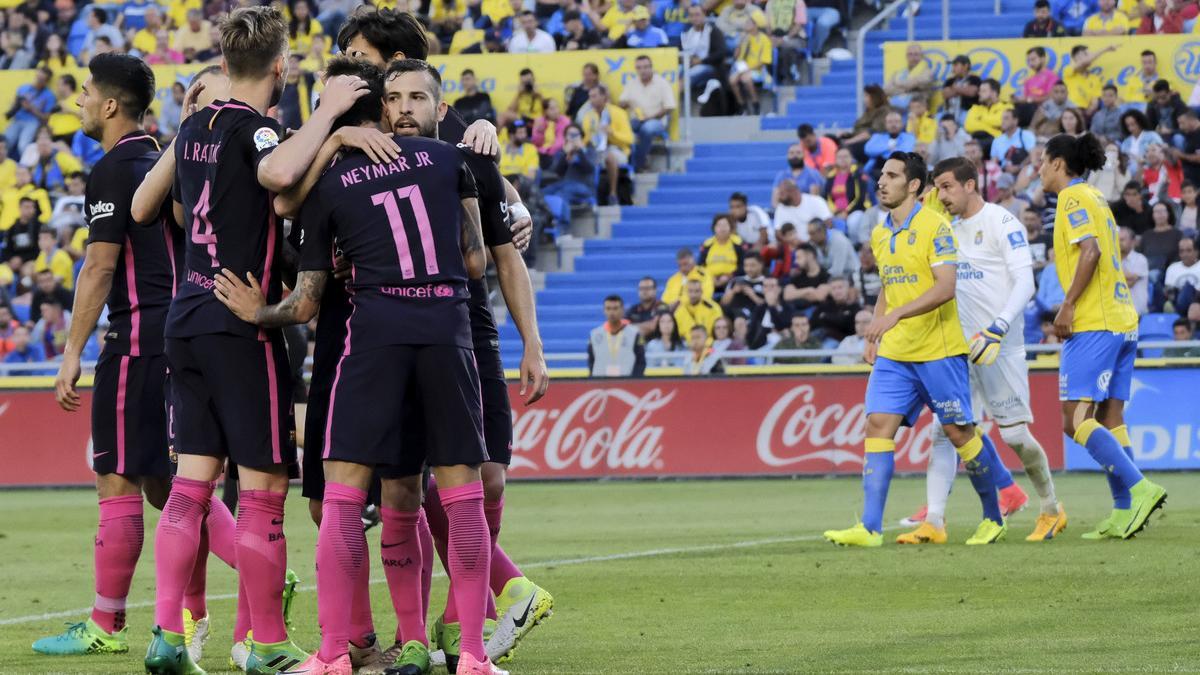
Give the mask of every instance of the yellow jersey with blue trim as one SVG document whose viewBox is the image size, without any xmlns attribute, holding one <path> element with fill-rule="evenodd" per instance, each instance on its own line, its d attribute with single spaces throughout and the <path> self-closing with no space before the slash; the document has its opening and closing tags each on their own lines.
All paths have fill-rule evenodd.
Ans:
<svg viewBox="0 0 1200 675">
<path fill-rule="evenodd" d="M 1122 268 L 1118 238 L 1118 227 L 1107 203 L 1100 191 L 1077 178 L 1059 193 L 1055 217 L 1054 248 L 1058 278 L 1064 290 L 1069 289 L 1078 269 L 1081 251 L 1079 243 L 1088 238 L 1094 239 L 1099 247 L 1100 255 L 1095 272 L 1076 304 L 1072 332 L 1101 331 L 1124 333 L 1137 329 L 1138 318 Z"/>
<path fill-rule="evenodd" d="M 897 226 L 890 215 L 872 231 L 871 245 L 877 261 L 889 312 L 914 300 L 935 286 L 934 267 L 949 264 L 953 270 L 957 263 L 957 246 L 952 228 L 946 218 L 918 202 L 905 222 Z M 883 335 L 878 354 L 893 361 L 912 362 L 927 362 L 965 354 L 969 352 L 959 322 L 956 303 L 953 299 L 926 313 L 902 319 L 897 325 Z"/>
</svg>

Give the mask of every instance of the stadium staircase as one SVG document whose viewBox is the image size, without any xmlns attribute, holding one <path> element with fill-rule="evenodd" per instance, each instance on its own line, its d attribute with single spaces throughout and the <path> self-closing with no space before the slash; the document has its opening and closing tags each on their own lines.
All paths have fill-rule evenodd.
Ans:
<svg viewBox="0 0 1200 675">
<path fill-rule="evenodd" d="M 541 249 L 534 278 L 541 333 L 547 354 L 585 352 L 589 332 L 602 321 L 602 299 L 613 292 L 624 296 L 627 305 L 636 302 L 636 282 L 645 275 L 655 276 L 660 286 L 675 269 L 675 252 L 684 246 L 697 250 L 709 233 L 712 216 L 725 210 L 730 193 L 744 191 L 752 204 L 769 205 L 772 179 L 786 165 L 782 162 L 797 125 L 804 122 L 826 129 L 848 129 L 855 119 L 855 70 L 853 61 L 818 63 L 819 84 L 781 89 L 776 94 L 779 113 L 758 118 L 694 118 L 692 136 L 697 144 L 673 143 L 668 159 L 656 155 L 656 172 L 636 177 L 635 206 L 603 207 L 575 219 L 569 231 L 560 231 L 557 245 Z M 1017 38 L 1030 10 L 1014 3 L 997 17 L 992 0 L 952 0 L 951 38 Z M 883 74 L 882 42 L 906 39 L 906 19 L 896 18 L 867 36 L 866 82 L 881 82 Z M 503 301 L 496 298 L 504 364 L 515 369 L 521 356 L 521 340 L 513 324 L 503 315 Z M 929 0 L 914 22 L 917 40 L 941 39 L 940 2 Z M 584 361 L 551 361 L 550 367 L 584 366 Z"/>
</svg>

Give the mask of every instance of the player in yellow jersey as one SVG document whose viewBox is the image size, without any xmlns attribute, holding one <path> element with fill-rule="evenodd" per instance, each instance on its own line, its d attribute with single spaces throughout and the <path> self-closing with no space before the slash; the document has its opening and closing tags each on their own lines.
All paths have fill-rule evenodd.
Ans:
<svg viewBox="0 0 1200 675">
<path fill-rule="evenodd" d="M 957 245 L 947 219 L 917 200 L 928 178 L 924 159 L 915 153 L 895 152 L 884 163 L 876 192 L 881 205 L 889 212 L 886 220 L 872 231 L 871 242 L 884 287 L 876 305 L 874 318 L 866 334 L 866 360 L 874 365 L 865 397 L 867 414 L 863 482 L 865 501 L 862 521 L 850 529 L 825 531 L 825 538 L 836 544 L 873 547 L 882 545 L 882 518 L 894 465 L 895 436 L 902 425 L 913 425 L 925 405 L 935 413 L 958 453 L 983 504 L 984 519 L 967 544 L 985 544 L 1000 540 L 1006 532 L 994 479 L 1002 468 L 993 443 L 976 430 L 971 404 L 967 359 L 968 349 L 957 314 L 955 299 Z"/>
<path fill-rule="evenodd" d="M 1101 141 L 1089 133 L 1077 138 L 1062 133 L 1048 141 L 1040 173 L 1045 191 L 1058 193 L 1054 232 L 1054 245 L 1059 281 L 1067 293 L 1054 322 L 1055 333 L 1064 341 L 1060 369 L 1060 399 L 1063 403 L 1064 430 L 1105 469 L 1115 505 L 1112 514 L 1084 538 L 1092 539 L 1131 538 L 1144 527 L 1149 516 L 1166 502 L 1166 490 L 1144 478 L 1132 460 L 1132 446 L 1123 419 L 1124 402 L 1129 399 L 1137 345 L 1137 317 L 1121 266 L 1117 224 L 1103 196 L 1082 179 L 1088 171 L 1101 169 L 1106 162 Z"/>
</svg>

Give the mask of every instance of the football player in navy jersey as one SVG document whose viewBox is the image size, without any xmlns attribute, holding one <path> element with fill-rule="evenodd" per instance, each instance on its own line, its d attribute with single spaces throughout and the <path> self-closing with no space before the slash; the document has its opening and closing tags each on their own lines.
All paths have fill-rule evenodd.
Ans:
<svg viewBox="0 0 1200 675">
<path fill-rule="evenodd" d="M 143 116 L 155 96 L 154 74 L 141 59 L 116 53 L 95 56 L 78 99 L 84 133 L 100 142 L 105 151 L 88 180 L 84 208 L 90 224 L 84 264 L 77 282 L 72 325 L 56 382 L 56 397 L 63 410 L 78 411 L 83 403 L 75 387 L 81 372 L 81 354 L 107 303 L 109 326 L 96 370 L 92 413 L 93 463 L 101 512 L 94 550 L 95 600 L 89 620 L 72 625 L 64 634 L 37 641 L 32 648 L 45 655 L 119 653 L 129 651 L 124 605 L 143 543 L 143 492 L 150 503 L 161 510 L 168 495 L 170 470 L 164 390 L 167 373 L 163 336 L 164 320 L 182 268 L 183 237 L 164 208 L 141 220 L 131 217 L 130 204 L 134 190 L 159 156 L 159 145 L 142 127 Z M 233 565 L 233 516 L 216 500 L 207 521 L 206 544 Z M 199 591 L 185 599 L 185 611 L 207 632 L 203 593 L 205 566 L 196 565 L 188 588 Z"/>
<path fill-rule="evenodd" d="M 239 582 L 247 600 L 254 640 L 246 668 L 269 673 L 286 671 L 308 659 L 288 638 L 281 599 L 286 571 L 286 542 L 282 528 L 289 464 L 295 461 L 291 424 L 290 370 L 280 331 L 260 329 L 235 317 L 210 293 L 220 269 L 256 273 L 270 299 L 277 300 L 281 292 L 282 224 L 274 217 L 270 193 L 288 187 L 302 176 L 337 117 L 368 92 L 365 83 L 351 77 L 333 78 L 326 85 L 323 105 L 301 129 L 281 144 L 279 125 L 263 113 L 280 98 L 288 67 L 287 25 L 275 8 L 251 7 L 233 11 L 221 24 L 222 65 L 229 78 L 229 99 L 219 100 L 190 116 L 181 126 L 175 145 L 174 212 L 187 234 L 184 275 L 166 318 L 166 352 L 171 370 L 171 411 L 179 465 L 156 537 L 156 630 L 144 663 L 151 673 L 189 673 L 199 671 L 183 648 L 182 594 L 197 553 L 200 525 L 207 514 L 214 484 L 226 456 L 238 465 L 241 490 L 236 537 Z"/>
<path fill-rule="evenodd" d="M 279 304 L 266 306 L 257 279 L 247 274 L 248 287 L 233 272 L 223 271 L 214 291 L 238 316 L 266 327 L 306 321 L 315 315 L 339 250 L 351 266 L 350 312 L 331 394 L 323 448 L 326 482 L 317 556 L 320 622 L 323 630 L 322 649 L 296 672 L 349 673 L 350 605 L 340 599 L 353 596 L 366 546 L 358 517 L 375 467 L 384 475 L 384 494 L 398 490 L 420 493 L 420 469 L 427 461 L 442 484 L 441 500 L 452 524 L 449 542 L 450 573 L 457 583 L 455 599 L 462 622 L 462 654 L 457 673 L 497 675 L 483 646 L 482 631 L 487 601 L 490 551 L 479 466 L 487 458 L 469 312 L 468 280 L 481 278 L 486 264 L 475 182 L 460 150 L 431 138 L 445 110 L 438 71 L 422 61 L 403 61 L 395 65 L 409 133 L 396 139 L 401 155 L 394 161 L 376 164 L 366 154 L 350 153 L 326 170 L 302 206 L 303 245 L 297 291 Z M 410 575 L 403 602 L 393 598 L 404 638 L 405 672 L 429 672 L 419 575 Z M 427 442 L 401 444 L 413 395 L 422 400 L 421 427 Z M 369 108 L 365 101 L 340 120 L 348 125 L 376 126 L 382 115 L 382 99 Z M 420 559 L 415 508 L 409 516 L 406 540 L 383 542 L 383 547 L 407 547 L 409 568 Z M 382 75 L 374 68 L 363 64 L 365 81 L 377 80 L 382 94 Z"/>
</svg>

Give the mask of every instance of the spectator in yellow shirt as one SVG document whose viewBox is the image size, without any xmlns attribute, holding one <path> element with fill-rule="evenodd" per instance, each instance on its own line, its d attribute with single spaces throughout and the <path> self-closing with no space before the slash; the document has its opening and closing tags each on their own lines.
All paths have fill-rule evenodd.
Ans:
<svg viewBox="0 0 1200 675">
<path fill-rule="evenodd" d="M 498 125 L 503 128 L 518 119 L 534 120 L 542 116 L 544 108 L 544 96 L 537 90 L 534 72 L 530 68 L 525 68 L 520 71 L 517 93 L 507 108 L 500 114 Z"/>
<path fill-rule="evenodd" d="M 710 276 L 715 288 L 724 288 L 733 276 L 741 270 L 743 256 L 742 239 L 734 233 L 730 216 L 725 213 L 714 216 L 711 228 L 713 236 L 703 242 L 700 255 L 700 263 Z"/>
<path fill-rule="evenodd" d="M 492 26 L 498 26 L 506 19 L 515 16 L 523 7 L 521 0 L 482 0 L 480 7 L 480 12 L 483 18 L 486 18 Z"/>
<path fill-rule="evenodd" d="M 620 166 L 628 163 L 630 151 L 634 136 L 628 113 L 620 107 L 610 103 L 607 87 L 598 84 L 589 91 L 589 103 L 579 110 L 576 120 L 584 135 L 584 141 L 595 150 L 598 156 L 604 158 L 604 164 L 608 179 L 608 204 L 614 205 L 618 203 L 617 194 L 618 174 Z"/>
<path fill-rule="evenodd" d="M 203 18 L 202 12 L 198 9 L 187 10 L 186 19 L 173 34 L 174 48 L 183 54 L 188 61 L 194 60 L 197 54 L 212 48 L 212 24 Z"/>
<path fill-rule="evenodd" d="M 467 5 L 465 0 L 431 0 L 430 7 L 430 20 L 435 32 L 442 41 L 448 45 L 455 34 L 463 27 L 463 23 L 467 13 Z"/>
<path fill-rule="evenodd" d="M 1103 83 L 1099 75 L 1090 71 L 1092 64 L 1105 53 L 1116 50 L 1119 45 L 1111 44 L 1094 53 L 1090 52 L 1086 46 L 1078 45 L 1072 48 L 1071 61 L 1064 70 L 1062 79 L 1068 88 L 1069 100 L 1086 113 L 1089 117 L 1098 109 Z"/>
<path fill-rule="evenodd" d="M 58 107 L 48 118 L 47 125 L 54 138 L 63 139 L 74 135 L 81 127 L 81 120 L 79 108 L 76 102 L 78 95 L 78 86 L 76 78 L 70 74 L 64 74 L 58 77 L 56 89 L 56 95 L 58 99 Z"/>
<path fill-rule="evenodd" d="M 62 37 L 55 33 L 50 33 L 46 40 L 45 48 L 45 57 L 37 66 L 50 70 L 55 79 L 66 72 L 76 70 L 79 66 L 74 56 L 67 51 Z"/>
<path fill-rule="evenodd" d="M 759 30 L 766 21 L 760 13 L 753 15 L 746 23 L 745 33 L 740 40 L 735 51 L 734 61 L 729 81 L 738 107 L 745 113 L 756 115 L 760 113 L 756 83 L 764 81 L 766 77 L 766 67 L 772 63 L 773 55 L 773 46 L 768 36 Z M 749 98 L 748 106 L 745 98 Z"/>
<path fill-rule="evenodd" d="M 915 96 L 909 100 L 908 109 L 907 131 L 916 138 L 917 143 L 931 144 L 936 140 L 938 124 L 928 113 L 928 101 L 920 96 Z"/>
<path fill-rule="evenodd" d="M 148 5 L 144 13 L 145 26 L 135 33 L 130 44 L 130 49 L 135 51 L 143 58 L 155 53 L 157 49 L 157 32 L 164 27 L 162 14 L 156 5 Z"/>
<path fill-rule="evenodd" d="M 667 279 L 661 299 L 667 305 L 674 310 L 682 298 L 686 281 L 698 280 L 701 284 L 702 297 L 708 299 L 712 298 L 714 290 L 714 284 L 712 278 L 704 268 L 696 265 L 695 256 L 690 248 L 682 248 L 677 253 L 677 272 Z"/>
<path fill-rule="evenodd" d="M 53 229 L 46 227 L 39 232 L 38 241 L 39 253 L 35 261 L 34 272 L 50 270 L 63 287 L 69 291 L 73 289 L 74 283 L 74 264 L 70 255 L 58 246 L 56 235 Z"/>
<path fill-rule="evenodd" d="M 1013 107 L 1010 103 L 1000 101 L 1000 83 L 992 77 L 981 82 L 978 90 L 979 100 L 968 112 L 964 125 L 965 130 L 972 135 L 983 134 L 993 138 L 1001 134 L 1001 123 L 1004 111 L 1009 110 Z"/>
<path fill-rule="evenodd" d="M 602 25 L 607 31 L 607 41 L 612 42 L 619 40 L 627 31 L 634 21 L 635 10 L 637 6 L 636 0 L 618 0 L 617 4 L 612 6 L 602 17 Z"/>
<path fill-rule="evenodd" d="M 522 120 L 516 120 L 508 126 L 508 139 L 502 148 L 499 169 L 503 176 L 521 175 L 532 180 L 536 178 L 539 168 L 539 157 L 536 147 L 528 141 L 529 129 L 527 124 Z"/>
<path fill-rule="evenodd" d="M 1116 9 L 1116 0 L 1099 0 L 1099 11 L 1087 18 L 1083 25 L 1082 36 L 1089 36 L 1127 35 L 1136 25 L 1131 24 L 1128 16 L 1121 11 Z"/>
<path fill-rule="evenodd" d="M 292 7 L 292 17 L 289 23 L 289 36 L 290 48 L 292 53 L 306 54 L 310 51 L 312 42 L 312 35 L 323 34 L 322 25 L 312 16 L 310 4 L 305 0 L 297 0 Z"/>
<path fill-rule="evenodd" d="M 0 195 L 16 186 L 16 181 L 17 163 L 8 156 L 7 141 L 0 136 Z"/>
<path fill-rule="evenodd" d="M 28 198 L 35 203 L 37 210 L 37 219 L 44 224 L 49 221 L 52 212 L 47 192 L 32 183 L 32 174 L 28 168 L 18 165 L 15 171 L 15 185 L 0 194 L 0 231 L 8 231 L 19 217 L 21 199 Z"/>
<path fill-rule="evenodd" d="M 202 11 L 203 7 L 203 0 L 170 0 L 167 12 L 170 25 L 177 28 L 182 27 L 190 20 L 189 15 L 191 11 Z M 176 44 L 177 49 L 181 48 Z"/>
<path fill-rule="evenodd" d="M 703 286 L 701 280 L 689 279 L 686 285 L 685 298 L 680 301 L 674 312 L 674 317 L 680 334 L 690 334 L 691 329 L 695 326 L 703 326 L 707 333 L 711 334 L 713 325 L 723 314 L 721 307 L 710 299 L 706 299 L 703 294 Z"/>
</svg>

